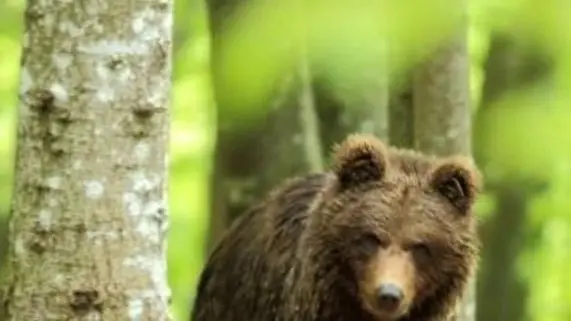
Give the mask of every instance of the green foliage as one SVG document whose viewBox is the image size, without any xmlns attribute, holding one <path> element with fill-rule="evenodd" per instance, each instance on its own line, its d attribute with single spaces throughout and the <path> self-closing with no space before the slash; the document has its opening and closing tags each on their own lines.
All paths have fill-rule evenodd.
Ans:
<svg viewBox="0 0 571 321">
<path fill-rule="evenodd" d="M 571 118 L 571 111 L 566 104 L 566 100 L 564 96 L 568 94 L 542 88 L 528 88 L 506 96 L 485 115 L 485 122 L 487 129 L 479 138 L 486 147 L 485 153 L 488 158 L 495 158 L 488 170 L 490 174 L 498 177 L 493 179 L 503 179 L 523 176 L 529 178 L 540 179 L 550 174 L 562 159 L 568 160 L 571 156 L 571 149 L 563 146 L 571 146 L 571 135 L 567 135 L 569 122 Z"/>
<path fill-rule="evenodd" d="M 359 2 L 357 7 L 347 0 L 316 0 L 300 1 L 278 0 L 273 2 L 251 1 L 250 5 L 241 7 L 238 13 L 230 19 L 232 27 L 221 36 L 223 45 L 220 51 L 220 78 L 224 80 L 219 85 L 224 94 L 224 101 L 219 102 L 221 114 L 235 125 L 262 117 L 265 111 L 258 108 L 269 95 L 283 72 L 295 64 L 302 53 L 308 52 L 313 72 L 344 91 L 353 92 L 373 81 L 383 72 L 398 76 L 416 62 L 436 49 L 440 40 L 454 32 L 460 22 L 459 15 L 451 16 L 450 8 L 456 2 L 449 0 L 426 1 L 420 0 L 411 0 L 404 2 L 368 0 Z"/>
<path fill-rule="evenodd" d="M 4 9 L 0 4 L 0 18 L 2 22 L 0 25 L 0 48 L 2 52 L 0 56 L 0 93 L 0 157 L 0 182 L 11 182 L 13 175 L 13 152 L 15 144 L 14 136 L 16 128 L 16 124 L 17 84 L 19 77 L 19 57 L 21 48 L 19 40 L 21 29 L 21 22 L 17 17 L 21 16 L 21 8 L 12 3 Z M 8 214 L 12 184 L 8 183 L 0 184 L 0 215 Z"/>
<path fill-rule="evenodd" d="M 562 159 L 555 165 L 550 177 L 551 186 L 549 191 L 536 199 L 530 212 L 528 221 L 529 229 L 537 230 L 539 241 L 536 247 L 529 248 L 527 252 L 520 257 L 520 275 L 530 283 L 530 291 L 534 294 L 528 310 L 533 320 L 550 321 L 562 321 L 571 319 L 571 292 L 568 288 L 571 284 L 571 277 L 567 269 L 571 261 L 571 252 L 568 247 L 571 242 L 571 204 L 568 196 L 571 189 L 571 168 L 568 159 Z"/>
</svg>

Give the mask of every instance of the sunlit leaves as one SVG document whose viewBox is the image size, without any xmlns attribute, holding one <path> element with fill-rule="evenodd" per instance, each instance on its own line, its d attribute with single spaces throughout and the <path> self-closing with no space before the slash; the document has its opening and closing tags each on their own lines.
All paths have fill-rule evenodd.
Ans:
<svg viewBox="0 0 571 321">
<path fill-rule="evenodd" d="M 370 75 L 386 73 L 397 74 L 420 58 L 430 53 L 444 39 L 454 33 L 463 14 L 454 9 L 457 1 L 447 0 L 426 1 L 420 0 L 395 1 L 363 0 L 357 5 L 349 0 L 317 0 L 299 1 L 285 0 L 265 1 L 259 0 L 237 10 L 221 35 L 219 64 L 217 68 L 217 86 L 223 93 L 218 104 L 225 115 L 231 114 L 237 117 L 256 117 L 259 107 L 279 85 L 281 80 L 290 73 L 302 54 L 308 53 L 313 73 L 328 78 L 329 83 L 340 83 L 345 87 L 356 89 L 371 79 Z M 387 53 L 391 57 L 386 60 Z"/>
<path fill-rule="evenodd" d="M 492 160 L 487 170 L 487 174 L 492 175 L 488 180 L 497 180 L 517 177 L 540 178 L 549 175 L 558 161 L 562 158 L 570 159 L 571 151 L 567 146 L 571 146 L 571 135 L 567 135 L 571 113 L 571 109 L 567 107 L 563 92 L 542 88 L 529 88 L 506 95 L 499 101 L 484 115 L 485 131 L 480 133 L 477 138 L 480 144 L 484 146 L 485 157 Z"/>
<path fill-rule="evenodd" d="M 571 20 L 567 17 L 571 11 L 571 2 L 558 0 L 546 0 L 542 1 L 532 0 L 506 0 L 502 1 L 490 0 L 476 0 L 474 5 L 478 20 L 494 30 L 499 30 L 511 32 L 529 42 L 539 46 L 555 55 L 561 49 L 564 44 L 568 44 L 571 39 L 571 35 L 568 31 L 571 26 Z"/>
</svg>

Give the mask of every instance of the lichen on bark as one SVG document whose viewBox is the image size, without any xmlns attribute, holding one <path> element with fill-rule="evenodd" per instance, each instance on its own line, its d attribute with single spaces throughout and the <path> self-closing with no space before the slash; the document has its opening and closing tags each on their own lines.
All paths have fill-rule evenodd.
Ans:
<svg viewBox="0 0 571 321">
<path fill-rule="evenodd" d="M 36 320 L 169 320 L 170 291 L 166 280 L 167 179 L 167 158 L 171 59 L 172 2 L 167 0 L 151 1 L 99 0 L 83 1 L 51 0 L 31 0 L 27 2 L 23 42 L 15 181 L 10 227 L 9 277 L 5 282 L 3 320 L 13 321 Z"/>
</svg>

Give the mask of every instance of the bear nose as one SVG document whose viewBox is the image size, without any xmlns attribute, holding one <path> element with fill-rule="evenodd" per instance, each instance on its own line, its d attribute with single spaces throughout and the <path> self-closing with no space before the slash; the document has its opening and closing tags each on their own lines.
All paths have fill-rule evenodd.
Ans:
<svg viewBox="0 0 571 321">
<path fill-rule="evenodd" d="M 382 308 L 389 311 L 396 309 L 403 297 L 403 293 L 401 289 L 396 285 L 392 283 L 385 283 L 380 285 L 377 292 L 379 305 Z"/>
</svg>

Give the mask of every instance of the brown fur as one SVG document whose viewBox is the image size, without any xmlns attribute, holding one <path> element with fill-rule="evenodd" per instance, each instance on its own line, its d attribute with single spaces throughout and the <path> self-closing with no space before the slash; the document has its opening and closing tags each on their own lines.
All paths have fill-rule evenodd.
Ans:
<svg viewBox="0 0 571 321">
<path fill-rule="evenodd" d="M 236 221 L 212 253 L 202 273 L 191 321 L 437 321 L 449 314 L 475 267 L 479 244 L 471 209 L 480 187 L 479 173 L 469 159 L 461 157 L 437 158 L 410 151 L 386 147 L 374 137 L 367 135 L 351 135 L 335 149 L 333 171 L 326 173 L 309 175 L 288 181 Z M 387 313 L 377 306 L 375 292 L 379 284 L 388 281 L 401 287 L 404 297 L 396 312 Z"/>
</svg>

